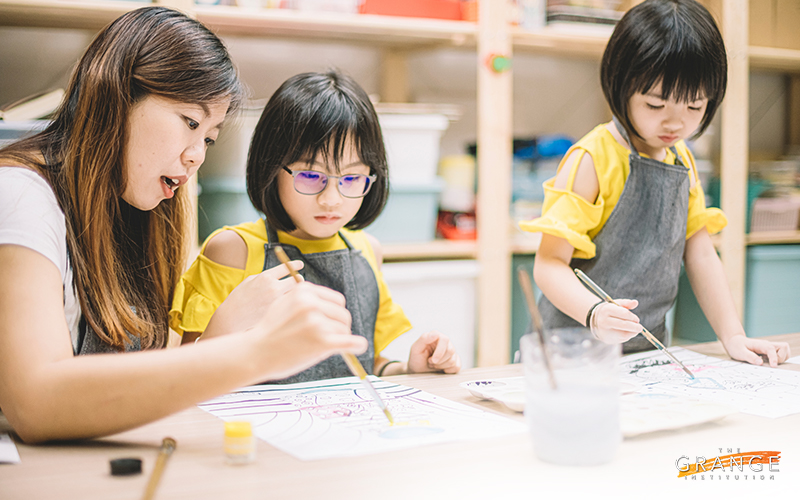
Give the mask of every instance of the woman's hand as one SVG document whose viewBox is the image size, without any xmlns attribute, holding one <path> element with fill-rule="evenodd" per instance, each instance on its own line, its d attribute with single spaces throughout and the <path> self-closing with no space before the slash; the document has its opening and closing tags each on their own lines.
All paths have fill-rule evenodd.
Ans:
<svg viewBox="0 0 800 500">
<path fill-rule="evenodd" d="M 206 339 L 250 328 L 263 318 L 266 312 L 275 301 L 293 288 L 296 284 L 293 278 L 287 278 L 289 273 L 285 265 L 281 264 L 245 279 L 234 289 L 217 309 L 211 319 L 201 339 Z M 294 270 L 301 270 L 305 264 L 301 261 L 290 261 Z"/>
<path fill-rule="evenodd" d="M 618 305 L 611 303 L 604 303 L 597 306 L 594 311 L 589 325 L 594 335 L 602 341 L 609 344 L 624 343 L 639 334 L 643 329 L 638 317 L 629 310 L 635 309 L 639 304 L 637 300 L 621 299 L 614 299 Z"/>
<path fill-rule="evenodd" d="M 269 370 L 268 374 L 271 379 L 284 378 L 299 372 L 339 352 L 363 353 L 368 347 L 367 341 L 364 337 L 352 335 L 350 313 L 345 307 L 344 295 L 328 288 L 304 282 L 299 284 L 293 283 L 289 290 L 274 301 L 261 319 L 248 330 L 245 334 L 258 336 L 257 349 L 264 354 L 263 366 Z"/>
<path fill-rule="evenodd" d="M 411 346 L 408 363 L 408 373 L 419 373 L 439 371 L 452 374 L 456 373 L 460 370 L 461 362 L 453 344 L 448 337 L 436 331 L 430 331 L 420 336 Z"/>
<path fill-rule="evenodd" d="M 733 359 L 746 362 L 755 365 L 761 365 L 765 362 L 760 355 L 766 356 L 771 367 L 777 367 L 777 365 L 786 361 L 791 355 L 790 348 L 787 342 L 774 342 L 762 339 L 749 338 L 744 335 L 734 335 L 722 341 L 724 347 L 729 356 Z"/>
</svg>

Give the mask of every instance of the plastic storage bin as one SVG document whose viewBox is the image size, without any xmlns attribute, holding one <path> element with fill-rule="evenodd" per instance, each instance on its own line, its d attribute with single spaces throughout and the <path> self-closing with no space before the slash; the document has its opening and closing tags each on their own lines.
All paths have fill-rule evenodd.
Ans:
<svg viewBox="0 0 800 500">
<path fill-rule="evenodd" d="M 243 183 L 246 172 L 246 162 L 252 136 L 263 109 L 263 105 L 259 107 L 257 103 L 252 103 L 237 116 L 221 130 L 218 138 L 214 145 L 207 150 L 205 161 L 198 172 L 199 179 L 207 178 L 241 177 Z"/>
<path fill-rule="evenodd" d="M 436 330 L 448 336 L 454 344 L 462 362 L 462 369 L 474 367 L 475 360 L 476 310 L 476 287 L 479 271 L 479 264 L 473 260 L 388 263 L 382 266 L 382 271 L 393 300 L 402 307 L 414 328 L 394 341 L 381 354 L 390 359 L 407 360 L 411 345 L 421 334 L 432 330 Z"/>
<path fill-rule="evenodd" d="M 390 194 L 384 212 L 365 230 L 383 243 L 402 242 L 427 242 L 435 239 L 436 224 L 439 195 L 442 189 L 442 182 L 435 178 L 432 183 L 413 185 L 390 185 Z"/>
<path fill-rule="evenodd" d="M 386 148 L 391 183 L 418 185 L 433 182 L 436 176 L 442 134 L 448 127 L 449 121 L 446 116 L 439 114 L 396 114 L 380 113 L 379 118 Z"/>
<path fill-rule="evenodd" d="M 207 177 L 200 180 L 198 202 L 198 225 L 199 241 L 203 241 L 215 230 L 226 225 L 232 225 L 256 220 L 264 216 L 252 206 L 246 191 L 245 179 L 237 177 Z"/>
<path fill-rule="evenodd" d="M 360 7 L 360 13 L 365 14 L 372 14 L 394 16 L 432 18 L 438 19 L 461 20 L 462 16 L 461 0 L 364 0 Z"/>
<path fill-rule="evenodd" d="M 756 199 L 753 205 L 750 232 L 775 231 L 791 231 L 798 228 L 798 220 L 800 220 L 800 197 L 781 197 L 779 198 L 760 198 Z"/>
<path fill-rule="evenodd" d="M 800 245 L 751 246 L 747 251 L 747 259 L 744 322 L 745 331 L 749 337 L 760 337 L 779 334 L 800 332 L 800 270 Z M 680 280 L 675 322 L 675 337 L 700 342 L 717 340 L 713 330 L 704 315 L 692 291 L 687 276 L 682 272 Z"/>
<path fill-rule="evenodd" d="M 50 124 L 49 120 L 12 121 L 7 122 L 0 119 L 0 147 L 6 146 L 16 141 L 34 134 L 43 130 Z"/>
<path fill-rule="evenodd" d="M 755 246 L 748 249 L 747 258 L 745 316 L 745 330 L 749 336 L 755 337 L 800 332 L 800 245 L 772 245 L 768 246 Z"/>
</svg>

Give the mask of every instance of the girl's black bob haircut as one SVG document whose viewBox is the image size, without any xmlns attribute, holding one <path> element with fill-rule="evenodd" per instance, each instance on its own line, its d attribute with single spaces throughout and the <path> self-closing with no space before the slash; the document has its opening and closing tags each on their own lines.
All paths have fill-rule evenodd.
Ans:
<svg viewBox="0 0 800 500">
<path fill-rule="evenodd" d="M 389 185 L 387 161 L 383 139 L 377 115 L 367 94 L 352 78 L 332 69 L 325 73 L 306 73 L 295 75 L 284 82 L 269 100 L 255 129 L 248 155 L 246 173 L 248 194 L 253 205 L 266 215 L 267 223 L 275 229 L 289 233 L 297 228 L 283 207 L 279 197 L 278 178 L 284 167 L 300 161 L 311 163 L 318 157 L 323 158 L 339 172 L 341 167 L 339 163 L 348 141 L 352 141 L 361 162 L 370 168 L 370 174 L 378 176 L 354 218 L 345 225 L 349 229 L 363 229 L 375 220 L 383 209 L 387 200 Z"/>
<path fill-rule="evenodd" d="M 722 37 L 710 13 L 695 0 L 647 0 L 628 11 L 616 26 L 604 52 L 601 69 L 601 82 L 604 95 L 613 113 L 630 133 L 639 134 L 633 126 L 628 115 L 628 102 L 635 93 L 645 93 L 661 82 L 661 99 L 673 98 L 680 102 L 689 102 L 702 97 L 709 98 L 705 115 L 693 138 L 701 135 L 711 122 L 724 96 L 727 83 L 727 56 Z"/>
</svg>

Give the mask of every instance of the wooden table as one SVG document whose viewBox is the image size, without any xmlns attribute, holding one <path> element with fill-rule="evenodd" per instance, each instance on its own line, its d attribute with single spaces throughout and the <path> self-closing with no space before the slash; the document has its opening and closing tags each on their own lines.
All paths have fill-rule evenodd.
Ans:
<svg viewBox="0 0 800 500">
<path fill-rule="evenodd" d="M 613 463 L 594 467 L 567 467 L 545 464 L 534 457 L 527 433 L 498 439 L 444 444 L 360 457 L 302 462 L 259 440 L 257 462 L 242 467 L 224 464 L 222 421 L 195 407 L 148 425 L 103 439 L 83 442 L 30 446 L 18 443 L 21 464 L 0 466 L 0 499 L 141 499 L 162 438 L 171 435 L 179 444 L 168 465 L 155 498 L 164 499 L 370 499 L 544 498 L 545 491 L 551 498 L 660 498 L 683 499 L 747 498 L 775 494 L 795 499 L 800 489 L 800 413 L 774 420 L 740 413 L 712 422 L 672 431 L 661 431 L 624 440 Z M 386 379 L 524 421 L 523 417 L 497 403 L 478 401 L 457 384 L 479 378 L 521 376 L 520 364 L 500 367 L 471 369 L 457 375 L 405 375 Z M 684 454 L 694 461 L 697 455 L 709 458 L 728 453 L 728 448 L 742 451 L 782 451 L 779 472 L 764 471 L 765 479 L 745 468 L 745 472 L 716 471 L 711 479 L 677 479 L 676 460 Z M 133 456 L 143 458 L 144 475 L 117 477 L 109 475 L 109 459 Z M 726 357 L 718 342 L 687 347 L 705 354 Z M 794 355 L 800 354 L 800 334 L 771 337 L 790 342 Z M 780 370 L 800 370 L 800 365 L 783 365 Z M 8 423 L 0 418 L 0 431 L 8 429 Z"/>
</svg>

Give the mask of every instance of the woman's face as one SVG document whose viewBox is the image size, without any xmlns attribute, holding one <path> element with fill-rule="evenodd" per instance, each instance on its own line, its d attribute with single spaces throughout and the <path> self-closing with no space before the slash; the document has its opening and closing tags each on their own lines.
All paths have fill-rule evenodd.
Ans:
<svg viewBox="0 0 800 500">
<path fill-rule="evenodd" d="M 278 190 L 282 205 L 297 229 L 290 234 L 296 237 L 309 240 L 325 239 L 334 235 L 354 217 L 360 208 L 364 198 L 348 198 L 341 195 L 338 189 L 338 179 L 330 178 L 324 190 L 316 195 L 300 194 L 294 187 L 293 175 L 283 170 L 278 174 Z M 369 175 L 371 169 L 362 163 L 352 143 L 348 141 L 339 164 L 342 170 L 337 174 L 334 166 L 318 155 L 310 165 L 305 160 L 286 166 L 293 171 L 311 170 L 331 175 L 339 176 L 357 174 Z"/>
<path fill-rule="evenodd" d="M 704 118 L 708 100 L 704 98 L 689 102 L 679 102 L 672 98 L 665 100 L 661 98 L 661 85 L 659 82 L 645 94 L 637 93 L 632 96 L 629 103 L 629 117 L 636 130 L 642 137 L 631 137 L 636 150 L 660 161 L 666 154 L 666 148 L 670 147 L 679 141 L 691 136 L 697 129 Z"/>
<path fill-rule="evenodd" d="M 204 161 L 206 150 L 216 139 L 228 108 L 229 100 L 208 105 L 206 109 L 199 105 L 183 103 L 155 96 L 149 96 L 132 106 L 128 121 L 128 136 L 125 153 L 125 189 L 121 197 L 129 204 L 141 210 L 153 210 L 162 200 L 172 198 L 176 189 L 186 183 Z"/>
</svg>

